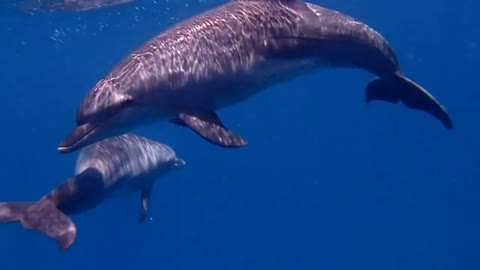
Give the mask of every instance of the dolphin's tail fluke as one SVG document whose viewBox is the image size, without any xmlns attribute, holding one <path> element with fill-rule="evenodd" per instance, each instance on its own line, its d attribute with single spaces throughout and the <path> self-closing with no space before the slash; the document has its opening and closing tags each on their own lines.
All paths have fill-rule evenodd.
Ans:
<svg viewBox="0 0 480 270">
<path fill-rule="evenodd" d="M 24 228 L 35 230 L 40 232 L 56 240 L 63 250 L 67 249 L 73 242 L 76 236 L 76 227 L 69 217 L 68 217 L 59 210 L 53 202 L 47 199 L 43 199 L 36 202 L 0 202 L 0 222 L 5 223 L 20 222 Z"/>
<path fill-rule="evenodd" d="M 380 100 L 392 103 L 398 103 L 400 100 L 407 107 L 423 111 L 429 113 L 443 123 L 444 126 L 448 129 L 452 129 L 453 127 L 452 121 L 449 116 L 445 108 L 427 91 L 419 85 L 400 74 L 396 74 L 395 76 L 384 78 L 376 78 L 369 83 L 366 88 L 366 99 L 367 103 L 373 100 Z"/>
</svg>

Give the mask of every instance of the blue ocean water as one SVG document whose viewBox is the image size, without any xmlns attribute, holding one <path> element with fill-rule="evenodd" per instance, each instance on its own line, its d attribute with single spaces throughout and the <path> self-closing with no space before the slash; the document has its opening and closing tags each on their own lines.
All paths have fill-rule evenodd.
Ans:
<svg viewBox="0 0 480 270">
<path fill-rule="evenodd" d="M 377 0 L 315 1 L 316 4 L 339 10 L 362 20 L 383 34 L 395 48 L 405 74 L 426 88 L 445 105 L 455 124 L 450 132 L 428 115 L 397 105 L 364 102 L 364 86 L 374 77 L 366 72 L 346 69 L 320 70 L 270 88 L 252 99 L 218 112 L 224 123 L 250 141 L 248 147 L 234 150 L 217 147 L 200 139 L 191 131 L 161 122 L 133 132 L 168 144 L 187 162 L 187 166 L 159 180 L 155 187 L 149 221 L 143 224 L 137 222 L 140 200 L 138 196 L 109 200 L 95 210 L 72 217 L 78 228 L 77 240 L 69 250 L 60 252 L 56 242 L 36 232 L 23 229 L 19 224 L 0 224 L 0 269 L 361 269 L 434 269 L 471 270 L 480 269 L 480 220 L 478 215 L 480 180 L 479 136 L 480 94 L 477 81 L 480 64 L 480 24 L 477 19 L 479 3 L 472 0 L 381 1 Z M 174 0 L 166 1 L 140 0 L 132 3 L 80 13 L 45 14 L 26 14 L 10 9 L 6 2 L 0 4 L 0 58 L 1 106 L 0 165 L 3 173 L 0 183 L 0 201 L 35 200 L 72 175 L 77 154 L 59 155 L 56 150 L 58 143 L 73 127 L 78 104 L 94 84 L 120 60 L 151 37 L 176 22 L 225 2 L 218 0 Z"/>
</svg>

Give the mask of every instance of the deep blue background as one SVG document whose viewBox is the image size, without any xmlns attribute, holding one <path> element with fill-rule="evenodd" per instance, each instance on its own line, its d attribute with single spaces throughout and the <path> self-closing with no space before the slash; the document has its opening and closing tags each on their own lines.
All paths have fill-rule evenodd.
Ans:
<svg viewBox="0 0 480 270">
<path fill-rule="evenodd" d="M 38 233 L 22 229 L 18 224 L 0 225 L 0 269 L 187 269 L 429 269 L 480 270 L 479 196 L 480 180 L 479 136 L 480 94 L 479 88 L 480 52 L 479 2 L 471 0 L 382 1 L 378 0 L 316 1 L 316 3 L 345 12 L 364 21 L 385 35 L 397 52 L 405 74 L 425 87 L 447 107 L 456 127 L 450 132 L 428 115 L 397 105 L 364 102 L 364 87 L 373 76 L 358 70 L 322 70 L 270 88 L 250 100 L 218 112 L 229 127 L 249 140 L 248 148 L 230 150 L 216 147 L 198 138 L 193 132 L 163 122 L 134 131 L 169 144 L 188 162 L 186 167 L 159 180 L 154 191 L 150 222 L 137 224 L 139 196 L 110 200 L 93 211 L 73 217 L 78 229 L 77 240 L 67 252 L 61 252 L 55 242 Z M 5 3 L 0 4 L 0 90 L 1 156 L 0 201 L 35 200 L 72 175 L 76 154 L 58 155 L 55 147 L 73 126 L 77 105 L 94 84 L 129 52 L 173 23 L 226 1 L 142 0 L 129 4 L 82 13 L 30 15 L 11 11 Z"/>
</svg>

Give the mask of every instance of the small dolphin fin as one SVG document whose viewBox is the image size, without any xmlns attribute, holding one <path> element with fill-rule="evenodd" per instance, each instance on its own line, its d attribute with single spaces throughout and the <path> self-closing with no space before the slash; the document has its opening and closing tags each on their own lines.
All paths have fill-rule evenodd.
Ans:
<svg viewBox="0 0 480 270">
<path fill-rule="evenodd" d="M 150 206 L 152 190 L 153 190 L 153 186 L 150 184 L 145 186 L 144 186 L 141 191 L 141 205 L 139 218 L 139 222 L 143 222 L 146 218 L 147 217 Z"/>
<path fill-rule="evenodd" d="M 34 230 L 42 233 L 56 240 L 63 251 L 72 245 L 76 236 L 76 227 L 69 217 L 68 217 L 61 212 L 51 200 L 43 199 L 36 202 L 4 202 L 0 203 L 0 222 L 5 223 L 20 222 L 24 228 Z"/>
<path fill-rule="evenodd" d="M 366 102 L 368 103 L 373 100 L 380 100 L 396 104 L 400 101 L 407 107 L 423 111 L 433 116 L 441 122 L 448 129 L 453 129 L 453 123 L 446 110 L 431 94 L 419 85 L 407 78 L 399 74 L 389 78 L 377 78 L 373 80 L 367 85 L 365 95 L 366 93 Z"/>
<path fill-rule="evenodd" d="M 195 111 L 191 113 L 182 113 L 178 114 L 176 119 L 170 120 L 173 123 L 182 126 L 191 128 L 195 132 L 207 141 L 223 147 L 231 148 L 244 146 L 248 143 L 243 138 L 228 130 L 223 124 L 215 112 L 211 111 Z"/>
</svg>

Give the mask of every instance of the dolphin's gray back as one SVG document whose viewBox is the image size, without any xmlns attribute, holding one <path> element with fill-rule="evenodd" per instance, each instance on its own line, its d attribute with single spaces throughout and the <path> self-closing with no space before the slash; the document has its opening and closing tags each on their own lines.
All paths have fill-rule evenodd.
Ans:
<svg viewBox="0 0 480 270">
<path fill-rule="evenodd" d="M 265 51 L 272 45 L 268 42 L 272 35 L 289 34 L 297 35 L 302 32 L 302 26 L 296 23 L 297 13 L 292 9 L 286 9 L 279 2 L 261 1 L 232 1 L 223 5 L 199 14 L 173 26 L 147 42 L 124 59 L 108 74 L 94 86 L 79 108 L 77 118 L 78 125 L 88 122 L 91 114 L 98 118 L 98 111 L 104 108 L 110 108 L 127 100 L 134 94 L 136 102 L 141 102 L 141 96 L 143 92 L 147 103 L 156 94 L 186 89 L 193 85 L 207 84 L 211 82 L 219 83 L 220 79 L 228 80 L 228 74 L 235 78 L 251 71 L 254 65 L 263 60 Z M 199 87 L 198 92 L 204 91 Z M 193 93 L 192 99 L 196 98 Z"/>
<path fill-rule="evenodd" d="M 102 175 L 107 188 L 118 180 L 122 179 L 150 174 L 169 166 L 176 160 L 176 154 L 169 146 L 132 134 L 125 134 L 117 137 L 111 137 L 94 144 L 88 146 L 82 149 L 77 160 L 75 171 L 77 175 L 89 168 L 96 168 Z"/>
<path fill-rule="evenodd" d="M 228 92 L 234 80 L 245 89 L 255 87 L 256 80 L 262 76 L 255 77 L 255 71 L 262 70 L 262 65 L 275 58 L 301 57 L 303 52 L 307 58 L 315 53 L 336 65 L 352 66 L 364 64 L 365 59 L 381 58 L 381 63 L 372 63 L 370 70 L 387 67 L 388 71 L 396 69 L 397 62 L 392 50 L 380 34 L 362 23 L 341 13 L 301 1 L 292 0 L 268 1 L 232 1 L 186 20 L 168 29 L 144 44 L 123 60 L 93 88 L 80 106 L 77 116 L 77 125 L 91 121 L 90 116 L 100 117 L 103 108 L 105 114 L 109 114 L 109 109 L 114 108 L 134 97 L 134 102 L 147 104 L 151 100 L 163 100 L 158 95 L 174 94 L 187 89 L 192 92 L 187 95 L 191 100 L 208 99 L 209 94 L 216 97 L 223 95 L 232 96 Z M 205 89 L 222 89 L 225 93 L 206 93 Z M 351 46 L 357 43 L 364 46 Z M 359 54 L 358 50 L 367 51 Z"/>
<path fill-rule="evenodd" d="M 201 80 L 215 79 L 226 74 L 236 74 L 243 71 L 248 72 L 261 59 L 271 42 L 271 37 L 278 35 L 300 35 L 303 27 L 296 22 L 297 14 L 295 10 L 286 8 L 278 1 L 232 1 L 224 5 L 200 14 L 176 25 L 149 41 L 128 57 L 107 76 L 106 80 L 115 81 L 120 88 L 128 94 L 129 89 L 150 89 L 162 86 L 166 89 L 181 89 L 190 82 Z M 140 81 L 136 79 L 142 75 L 149 75 L 144 77 L 149 79 Z M 131 76 L 117 76 L 131 72 Z"/>
</svg>

